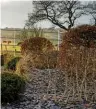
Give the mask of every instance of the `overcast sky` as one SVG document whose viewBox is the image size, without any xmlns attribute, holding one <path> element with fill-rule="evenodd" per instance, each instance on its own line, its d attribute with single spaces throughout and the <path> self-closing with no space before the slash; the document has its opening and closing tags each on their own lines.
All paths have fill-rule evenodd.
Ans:
<svg viewBox="0 0 96 109">
<path fill-rule="evenodd" d="M 23 28 L 25 24 L 25 22 L 28 18 L 28 13 L 32 12 L 32 2 L 31 0 L 29 1 L 22 1 L 21 0 L 17 1 L 1 2 L 1 28 L 9 27 L 16 28 Z M 80 18 L 79 22 L 78 20 L 76 24 L 87 24 L 89 21 L 89 17 L 87 16 Z M 49 23 L 45 21 L 45 22 L 40 23 L 39 26 L 43 27 L 45 28 L 53 26 L 50 24 L 52 23 Z"/>
</svg>

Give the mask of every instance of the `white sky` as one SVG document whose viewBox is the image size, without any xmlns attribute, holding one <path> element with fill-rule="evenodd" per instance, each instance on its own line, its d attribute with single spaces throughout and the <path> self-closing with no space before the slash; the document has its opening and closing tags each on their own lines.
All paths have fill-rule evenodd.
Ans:
<svg viewBox="0 0 96 109">
<path fill-rule="evenodd" d="M 26 0 L 28 1 L 24 0 L 2 0 L 1 2 L 0 0 L 1 8 L 1 28 L 9 27 L 16 28 L 23 28 L 25 24 L 25 22 L 28 18 L 28 13 L 32 12 L 32 0 Z M 86 16 L 81 18 L 80 19 L 76 24 L 85 24 L 89 23 L 89 21 L 90 17 Z M 40 25 L 38 26 L 45 27 L 43 28 L 51 27 L 52 25 L 52 24 L 46 21 L 38 24 Z"/>
</svg>

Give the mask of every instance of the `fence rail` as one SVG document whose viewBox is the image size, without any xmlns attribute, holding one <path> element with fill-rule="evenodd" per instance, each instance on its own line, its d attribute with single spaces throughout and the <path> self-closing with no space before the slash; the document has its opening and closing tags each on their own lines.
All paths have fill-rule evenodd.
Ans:
<svg viewBox="0 0 96 109">
<path fill-rule="evenodd" d="M 1 48 L 0 52 L 7 52 L 14 53 L 14 55 L 17 53 L 21 53 L 20 49 L 20 45 L 17 44 L 20 42 L 22 42 L 22 39 L 17 37 L 15 37 L 15 33 L 13 37 L 4 37 L 6 36 L 2 37 L 1 38 Z M 53 36 L 55 38 L 44 37 L 46 38 L 52 42 L 56 49 L 57 50 L 59 50 L 59 45 L 60 45 L 62 41 L 61 37 L 62 35 L 63 34 L 58 31 L 57 35 Z"/>
<path fill-rule="evenodd" d="M 6 37 L 1 37 L 1 39 L 6 39 L 7 41 L 8 39 L 18 39 L 18 40 L 22 40 L 19 38 L 8 37 L 7 39 Z M 59 39 L 59 40 L 57 38 L 47 38 L 48 39 L 50 40 L 62 41 L 62 39 Z M 46 38 L 46 37 L 45 38 Z"/>
<path fill-rule="evenodd" d="M 21 53 L 21 51 L 16 51 L 14 52 L 16 53 Z M 11 51 L 8 50 L 8 52 L 13 52 L 15 51 Z M 6 50 L 2 51 L 5 52 L 6 52 Z"/>
</svg>

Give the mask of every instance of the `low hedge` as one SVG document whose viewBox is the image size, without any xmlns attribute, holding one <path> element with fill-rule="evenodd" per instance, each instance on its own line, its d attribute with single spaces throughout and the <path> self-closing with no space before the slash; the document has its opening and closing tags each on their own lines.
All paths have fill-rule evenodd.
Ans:
<svg viewBox="0 0 96 109">
<path fill-rule="evenodd" d="M 12 70 L 16 70 L 16 65 L 17 63 L 20 59 L 20 57 L 16 57 L 12 59 L 6 64 L 6 68 Z"/>
<path fill-rule="evenodd" d="M 19 99 L 19 95 L 22 91 L 23 92 L 25 84 L 25 80 L 21 77 L 15 74 L 9 73 L 5 73 L 1 74 L 1 102 L 3 103 L 7 103 L 14 102 L 14 101 Z"/>
</svg>

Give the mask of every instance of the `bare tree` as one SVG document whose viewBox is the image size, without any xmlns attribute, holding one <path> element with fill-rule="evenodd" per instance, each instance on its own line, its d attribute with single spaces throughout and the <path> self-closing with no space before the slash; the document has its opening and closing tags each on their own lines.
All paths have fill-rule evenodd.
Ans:
<svg viewBox="0 0 96 109">
<path fill-rule="evenodd" d="M 82 5 L 80 1 L 76 1 L 70 0 L 72 1 L 65 0 L 63 1 L 33 1 L 33 5 L 34 7 L 33 12 L 28 14 L 28 20 L 26 24 L 28 27 L 29 25 L 29 27 L 42 20 L 46 20 L 46 19 L 50 21 L 53 24 L 60 27 L 61 28 L 65 30 L 68 30 L 74 26 L 76 20 L 81 17 L 81 16 L 85 14 L 83 7 L 84 9 L 84 5 Z"/>
<path fill-rule="evenodd" d="M 22 41 L 23 39 L 23 41 L 28 38 L 28 30 L 24 27 L 21 32 L 21 35 L 19 36 Z"/>
<path fill-rule="evenodd" d="M 91 15 L 92 16 L 92 20 L 91 18 L 93 24 L 96 26 L 96 1 L 90 1 L 88 4 L 88 6 L 87 4 L 85 9 L 87 14 Z"/>
</svg>

